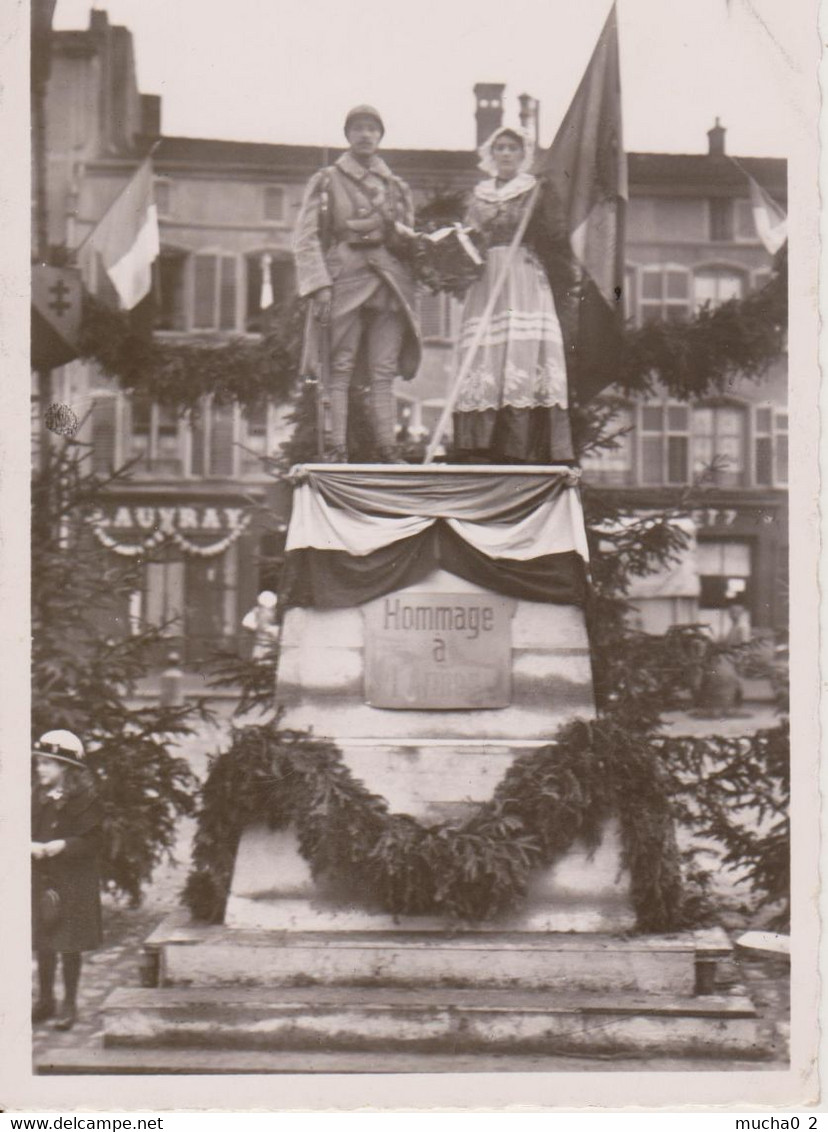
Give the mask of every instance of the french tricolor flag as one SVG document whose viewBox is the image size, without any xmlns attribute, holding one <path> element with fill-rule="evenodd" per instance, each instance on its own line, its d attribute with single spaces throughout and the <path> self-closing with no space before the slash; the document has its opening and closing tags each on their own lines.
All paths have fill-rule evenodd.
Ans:
<svg viewBox="0 0 828 1132">
<path fill-rule="evenodd" d="M 151 160 L 147 159 L 139 167 L 135 174 L 110 206 L 81 249 L 80 258 L 82 263 L 97 254 L 117 294 L 121 308 L 130 311 L 152 290 L 152 265 L 160 252 L 159 228 L 156 208 L 153 197 L 153 177 Z"/>
</svg>

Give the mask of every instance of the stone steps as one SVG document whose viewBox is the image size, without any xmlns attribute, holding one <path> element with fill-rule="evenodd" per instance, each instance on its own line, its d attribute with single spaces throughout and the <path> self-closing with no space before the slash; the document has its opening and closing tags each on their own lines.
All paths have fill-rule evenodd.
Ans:
<svg viewBox="0 0 828 1132">
<path fill-rule="evenodd" d="M 462 932 L 454 935 L 443 932 L 261 932 L 192 925 L 180 917 L 165 920 L 145 945 L 158 954 L 158 978 L 162 986 L 277 986 L 332 985 L 404 987 L 421 986 L 546 989 L 561 992 L 633 991 L 690 996 L 696 987 L 698 962 L 728 955 L 731 949 L 724 934 L 622 937 L 600 934 Z"/>
<path fill-rule="evenodd" d="M 314 1051 L 160 1048 L 112 1047 L 86 1047 L 48 1050 L 37 1063 L 37 1073 L 42 1076 L 59 1075 L 225 1075 L 366 1074 L 424 1074 L 612 1072 L 723 1072 L 766 1072 L 770 1069 L 787 1069 L 787 1065 L 772 1063 L 757 1057 L 735 1059 L 727 1054 L 689 1059 L 650 1054 L 646 1058 L 614 1054 L 583 1056 L 575 1054 L 510 1054 L 485 1052 L 436 1054 L 413 1051 L 342 1051 L 324 1052 Z"/>
<path fill-rule="evenodd" d="M 121 989 L 112 993 L 104 1008 L 105 1046 L 310 1050 L 415 1050 L 446 1053 L 502 1050 L 511 1053 L 629 1053 L 683 1056 L 721 1054 L 755 1057 L 763 1054 L 756 1013 L 750 1000 L 740 994 L 698 997 L 623 993 L 554 993 L 544 990 L 327 986 L 323 987 L 216 987 L 144 989 Z"/>
</svg>

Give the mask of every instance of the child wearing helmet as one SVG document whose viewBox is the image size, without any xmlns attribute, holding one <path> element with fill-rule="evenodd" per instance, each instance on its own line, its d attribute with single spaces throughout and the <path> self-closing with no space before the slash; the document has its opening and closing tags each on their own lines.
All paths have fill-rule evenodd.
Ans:
<svg viewBox="0 0 828 1132">
<path fill-rule="evenodd" d="M 83 952 L 96 949 L 102 943 L 99 864 L 102 814 L 90 773 L 86 767 L 83 743 L 72 731 L 56 730 L 45 733 L 32 747 L 34 781 L 31 828 L 33 943 L 38 962 L 39 995 L 31 1013 L 34 1024 L 54 1018 L 55 1029 L 71 1030 L 77 1016 L 77 998 Z M 61 958 L 64 995 L 62 1006 L 58 1011 L 54 991 L 58 954 Z"/>
</svg>

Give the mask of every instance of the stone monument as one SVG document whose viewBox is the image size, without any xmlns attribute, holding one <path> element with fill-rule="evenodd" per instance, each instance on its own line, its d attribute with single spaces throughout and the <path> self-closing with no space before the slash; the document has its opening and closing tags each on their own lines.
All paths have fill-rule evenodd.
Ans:
<svg viewBox="0 0 828 1132">
<path fill-rule="evenodd" d="M 731 949 L 723 932 L 637 936 L 617 827 L 609 820 L 594 854 L 577 845 L 551 868 L 539 870 L 522 907 L 507 919 L 449 924 L 435 916 L 397 916 L 314 878 L 291 830 L 249 826 L 240 838 L 224 925 L 194 924 L 184 912 L 166 920 L 145 944 L 157 972 L 155 986 L 119 989 L 107 1000 L 102 1048 L 52 1053 L 39 1072 L 454 1072 L 571 1069 L 559 1054 L 752 1059 L 763 1054 L 757 1013 L 743 993 L 715 993 L 715 966 Z M 335 740 L 350 771 L 393 809 L 427 824 L 460 821 L 487 798 L 516 757 L 550 742 L 562 722 L 594 715 L 590 656 L 584 617 L 588 556 L 576 474 L 564 467 L 308 465 L 294 469 L 277 690 L 282 726 Z"/>
</svg>

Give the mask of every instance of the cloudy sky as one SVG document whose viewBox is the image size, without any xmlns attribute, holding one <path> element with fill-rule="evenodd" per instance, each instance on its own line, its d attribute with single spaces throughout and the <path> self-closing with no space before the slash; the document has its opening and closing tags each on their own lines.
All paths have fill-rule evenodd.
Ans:
<svg viewBox="0 0 828 1132">
<path fill-rule="evenodd" d="M 472 87 L 477 80 L 506 82 L 506 118 L 517 120 L 517 96 L 525 91 L 541 100 L 541 143 L 548 144 L 578 82 L 609 7 L 608 0 L 170 0 L 100 0 L 113 22 L 127 25 L 134 35 L 140 89 L 163 96 L 163 130 L 167 134 L 278 142 L 340 145 L 343 110 L 365 100 L 381 108 L 388 130 L 386 145 L 405 147 L 462 148 L 474 143 Z M 787 156 L 790 139 L 805 122 L 818 43 L 811 0 L 619 0 L 625 145 L 630 150 L 700 152 L 706 148 L 706 132 L 718 115 L 727 128 L 730 153 Z M 91 0 L 57 0 L 55 28 L 87 27 Z"/>
</svg>

